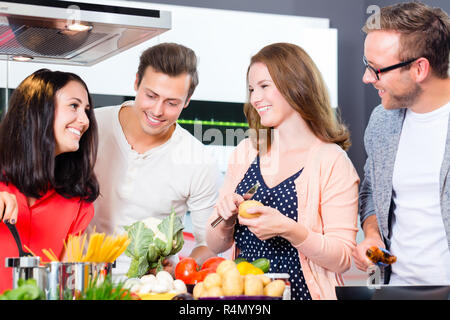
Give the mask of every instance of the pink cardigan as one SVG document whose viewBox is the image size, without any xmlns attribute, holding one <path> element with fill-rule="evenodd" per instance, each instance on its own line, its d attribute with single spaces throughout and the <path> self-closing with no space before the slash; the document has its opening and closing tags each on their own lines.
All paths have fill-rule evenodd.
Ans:
<svg viewBox="0 0 450 320">
<path fill-rule="evenodd" d="M 325 143 L 318 139 L 309 151 L 303 171 L 295 181 L 298 198 L 298 220 L 310 231 L 307 237 L 302 243 L 291 243 L 299 252 L 300 261 L 306 283 L 313 299 L 336 299 L 335 285 L 343 285 L 342 273 L 348 270 L 351 266 L 351 253 L 356 244 L 358 200 L 358 190 L 359 178 L 350 159 L 345 152 L 337 144 Z M 252 145 L 249 139 L 245 139 L 236 148 L 230 158 L 224 184 L 220 192 L 219 201 L 227 194 L 233 193 L 257 154 L 257 150 Z M 207 245 L 215 252 L 223 252 L 230 248 L 234 243 L 230 229 L 225 229 L 222 223 L 213 229 L 209 224 L 218 216 L 215 211 L 211 216 L 207 225 Z"/>
</svg>

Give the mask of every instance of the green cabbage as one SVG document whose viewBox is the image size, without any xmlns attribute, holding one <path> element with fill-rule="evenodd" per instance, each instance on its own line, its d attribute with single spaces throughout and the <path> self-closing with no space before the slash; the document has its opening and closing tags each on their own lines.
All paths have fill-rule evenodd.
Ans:
<svg viewBox="0 0 450 320">
<path fill-rule="evenodd" d="M 184 227 L 182 223 L 181 218 L 176 216 L 173 207 L 171 214 L 162 220 L 154 218 L 149 218 L 143 221 L 139 221 L 125 228 L 131 241 L 125 252 L 126 255 L 132 259 L 127 275 L 129 278 L 140 277 L 144 275 L 152 268 L 156 268 L 157 272 L 163 269 L 162 263 L 165 258 L 179 252 L 182 248 L 184 244 L 183 231 Z"/>
</svg>

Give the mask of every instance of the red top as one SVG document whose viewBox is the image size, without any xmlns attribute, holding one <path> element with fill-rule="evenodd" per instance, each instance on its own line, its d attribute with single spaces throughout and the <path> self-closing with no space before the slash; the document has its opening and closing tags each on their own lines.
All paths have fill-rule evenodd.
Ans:
<svg viewBox="0 0 450 320">
<path fill-rule="evenodd" d="M 44 196 L 36 200 L 34 204 L 29 208 L 27 198 L 14 186 L 10 184 L 8 186 L 0 182 L 0 191 L 6 191 L 15 195 L 17 200 L 18 208 L 18 216 L 16 226 L 23 246 L 29 247 L 34 254 L 41 256 L 41 261 L 48 261 L 48 258 L 43 254 L 41 250 L 51 248 L 59 258 L 64 248 L 63 241 L 67 239 L 69 234 L 77 234 L 80 232 L 84 232 L 94 215 L 94 208 L 92 203 L 82 201 L 78 198 L 66 199 L 53 190 L 48 191 Z M 12 235 L 5 224 L 0 222 L 0 295 L 4 290 L 12 288 L 12 274 L 13 268 L 5 268 L 5 257 L 19 257 L 16 243 Z"/>
</svg>

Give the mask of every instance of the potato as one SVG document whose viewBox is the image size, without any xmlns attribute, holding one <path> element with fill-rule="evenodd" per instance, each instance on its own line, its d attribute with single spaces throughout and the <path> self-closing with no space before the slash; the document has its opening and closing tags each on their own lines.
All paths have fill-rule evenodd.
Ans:
<svg viewBox="0 0 450 320">
<path fill-rule="evenodd" d="M 238 295 L 242 295 L 244 291 L 244 282 L 243 275 L 242 277 L 237 269 L 238 268 L 228 268 L 222 277 L 222 288 L 224 295 L 229 296 Z"/>
<path fill-rule="evenodd" d="M 279 297 L 282 296 L 286 285 L 285 286 L 285 282 L 282 280 L 274 280 L 264 287 L 264 295 L 269 296 L 275 297 Z"/>
<path fill-rule="evenodd" d="M 222 284 L 222 280 L 220 275 L 216 273 L 209 273 L 205 278 L 203 282 L 204 288 L 208 289 L 208 290 L 213 287 L 220 287 Z"/>
<path fill-rule="evenodd" d="M 204 289 L 204 285 L 203 282 L 199 282 L 201 283 L 198 283 L 194 286 L 193 293 L 194 298 L 198 298 L 201 297 L 206 289 Z"/>
<path fill-rule="evenodd" d="M 227 269 L 232 268 L 236 268 L 236 265 L 234 261 L 230 260 L 224 260 L 217 266 L 216 273 L 220 275 L 220 276 L 224 276 L 223 275 Z"/>
<path fill-rule="evenodd" d="M 204 287 L 203 290 L 201 293 L 200 298 L 207 297 L 209 297 L 208 293 L 208 289 L 207 291 Z"/>
<path fill-rule="evenodd" d="M 239 205 L 238 212 L 239 215 L 245 218 L 255 218 L 259 216 L 260 214 L 261 213 L 257 213 L 251 214 L 252 213 L 247 213 L 247 209 L 251 207 L 259 206 L 263 206 L 264 205 L 260 202 L 256 200 L 247 200 L 245 201 L 244 201 Z"/>
<path fill-rule="evenodd" d="M 219 286 L 212 286 L 214 287 L 210 287 L 207 291 L 207 296 L 210 297 L 219 297 L 224 295 L 223 292 L 222 288 Z"/>
<path fill-rule="evenodd" d="M 258 276 L 256 277 L 260 278 L 263 284 L 263 286 L 265 286 L 271 282 L 271 279 L 267 276 L 263 274 L 256 275 Z"/>
<path fill-rule="evenodd" d="M 255 275 L 246 275 L 245 277 L 244 290 L 244 294 L 250 296 L 259 296 L 264 294 L 264 288 L 263 283 L 261 279 Z"/>
</svg>

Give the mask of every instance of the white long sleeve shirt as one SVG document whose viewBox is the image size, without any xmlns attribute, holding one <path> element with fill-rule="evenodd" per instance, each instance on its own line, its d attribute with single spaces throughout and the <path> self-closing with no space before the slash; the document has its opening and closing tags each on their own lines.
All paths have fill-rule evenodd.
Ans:
<svg viewBox="0 0 450 320">
<path fill-rule="evenodd" d="M 188 210 L 190 213 L 196 246 L 206 245 L 205 238 L 205 226 L 217 199 L 220 175 L 216 161 L 208 152 L 207 148 L 186 130 L 177 124 L 172 136 L 167 142 L 144 153 L 140 154 L 131 148 L 126 139 L 119 121 L 119 111 L 122 106 L 114 106 L 94 109 L 99 129 L 99 148 L 95 170 L 100 186 L 100 196 L 95 202 L 95 215 L 90 225 L 90 232 L 95 225 L 97 232 L 103 232 L 107 234 L 124 233 L 123 227 L 152 216 L 161 220 L 169 215 L 172 209 L 183 219 Z M 117 266 L 112 272 L 116 275 L 125 274 L 128 270 L 130 259 L 123 254 L 117 261 Z"/>
</svg>

